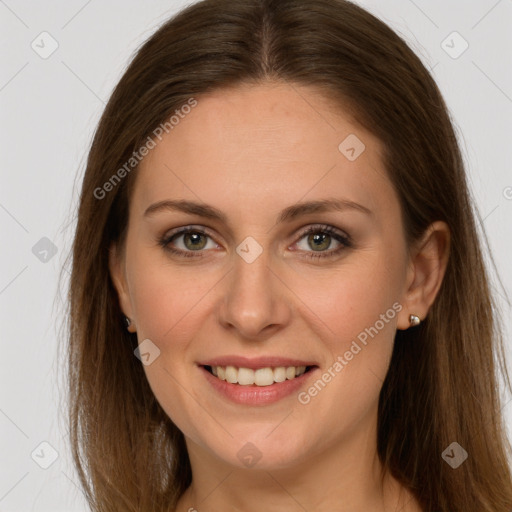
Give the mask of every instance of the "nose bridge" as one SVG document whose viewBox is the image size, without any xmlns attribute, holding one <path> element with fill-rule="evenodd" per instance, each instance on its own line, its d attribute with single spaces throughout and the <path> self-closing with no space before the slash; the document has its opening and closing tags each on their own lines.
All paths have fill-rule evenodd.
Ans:
<svg viewBox="0 0 512 512">
<path fill-rule="evenodd" d="M 231 275 L 226 292 L 222 317 L 223 322 L 230 324 L 239 330 L 241 335 L 248 337 L 255 337 L 268 326 L 283 323 L 286 317 L 286 305 L 279 290 L 279 280 L 274 276 L 274 272 L 271 268 L 271 255 L 269 250 L 265 249 L 254 239 L 248 237 L 236 248 Z"/>
</svg>

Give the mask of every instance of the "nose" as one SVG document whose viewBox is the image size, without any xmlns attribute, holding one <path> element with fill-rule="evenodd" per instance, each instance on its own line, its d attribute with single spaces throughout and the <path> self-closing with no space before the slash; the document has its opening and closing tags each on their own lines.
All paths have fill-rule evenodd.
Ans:
<svg viewBox="0 0 512 512">
<path fill-rule="evenodd" d="M 291 318 L 290 301 L 284 280 L 275 269 L 269 266 L 268 251 L 264 250 L 255 260 L 249 263 L 235 253 L 234 266 L 225 283 L 225 296 L 219 312 L 219 320 L 225 329 L 236 330 L 239 338 L 251 340 L 263 340 L 275 334 L 286 326 Z"/>
</svg>

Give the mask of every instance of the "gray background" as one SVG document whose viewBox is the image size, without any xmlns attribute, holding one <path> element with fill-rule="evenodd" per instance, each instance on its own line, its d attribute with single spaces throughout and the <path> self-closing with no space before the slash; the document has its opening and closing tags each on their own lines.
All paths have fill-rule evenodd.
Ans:
<svg viewBox="0 0 512 512">
<path fill-rule="evenodd" d="M 67 280 L 59 293 L 56 283 L 72 240 L 73 214 L 92 133 L 108 97 L 136 48 L 167 18 L 187 3 L 180 1 L 123 2 L 115 0 L 25 2 L 13 0 L 0 0 L 0 32 L 2 36 L 0 78 L 2 185 L 0 192 L 0 221 L 2 236 L 0 275 L 1 346 L 0 375 L 0 511 L 87 511 L 70 459 L 63 410 L 63 350 L 58 329 Z M 512 329 L 511 310 L 503 298 L 512 288 L 511 254 L 512 174 L 510 169 L 512 112 L 512 78 L 510 69 L 512 48 L 512 0 L 445 1 L 407 0 L 364 1 L 359 2 L 399 32 L 432 70 L 454 118 L 467 165 L 471 185 L 503 287 L 493 278 L 505 320 L 507 347 L 509 354 Z M 512 398 L 503 392 L 507 426 L 512 434 Z"/>
</svg>

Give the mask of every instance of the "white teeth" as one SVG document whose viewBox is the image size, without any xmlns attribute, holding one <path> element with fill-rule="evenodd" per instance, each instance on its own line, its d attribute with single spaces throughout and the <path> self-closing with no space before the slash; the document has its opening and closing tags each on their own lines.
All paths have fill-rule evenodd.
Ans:
<svg viewBox="0 0 512 512">
<path fill-rule="evenodd" d="M 237 383 L 238 373 L 238 369 L 233 366 L 227 366 L 225 370 L 225 378 L 227 382 L 232 383 Z"/>
<path fill-rule="evenodd" d="M 251 369 L 243 368 L 239 368 L 238 373 L 237 382 L 242 385 L 251 385 L 255 383 L 255 372 Z"/>
<path fill-rule="evenodd" d="M 296 375 L 296 371 L 295 367 L 287 367 L 286 370 L 286 378 L 289 380 L 294 379 Z"/>
<path fill-rule="evenodd" d="M 278 367 L 273 370 L 274 375 L 274 381 L 277 382 L 282 382 L 286 380 L 286 368 L 284 367 Z"/>
<path fill-rule="evenodd" d="M 264 368 L 258 369 L 254 371 L 255 377 L 255 384 L 258 386 L 266 386 L 270 385 L 274 383 L 274 379 L 273 372 L 272 368 L 266 367 L 268 368 Z"/>
<path fill-rule="evenodd" d="M 286 380 L 290 380 L 305 373 L 306 367 L 302 366 L 296 367 L 292 366 L 286 367 L 277 367 L 273 368 L 269 367 L 262 368 L 255 370 L 248 368 L 238 368 L 234 366 L 211 366 L 212 374 L 221 380 L 225 380 L 230 383 L 244 385 L 269 386 L 275 382 L 280 383 Z"/>
</svg>

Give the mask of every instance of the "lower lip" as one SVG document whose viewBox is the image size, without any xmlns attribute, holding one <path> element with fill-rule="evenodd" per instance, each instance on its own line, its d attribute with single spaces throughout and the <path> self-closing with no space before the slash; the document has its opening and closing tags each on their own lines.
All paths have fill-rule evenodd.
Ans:
<svg viewBox="0 0 512 512">
<path fill-rule="evenodd" d="M 238 404 L 253 405 L 265 405 L 274 403 L 285 397 L 290 395 L 298 390 L 303 385 L 305 381 L 317 368 L 314 368 L 298 377 L 278 383 L 267 386 L 245 385 L 233 384 L 216 377 L 203 367 L 200 368 L 208 381 L 216 391 L 225 397 Z"/>
</svg>

